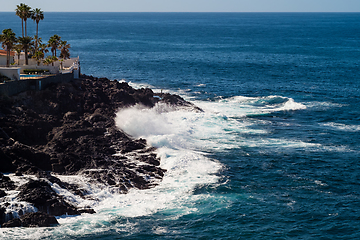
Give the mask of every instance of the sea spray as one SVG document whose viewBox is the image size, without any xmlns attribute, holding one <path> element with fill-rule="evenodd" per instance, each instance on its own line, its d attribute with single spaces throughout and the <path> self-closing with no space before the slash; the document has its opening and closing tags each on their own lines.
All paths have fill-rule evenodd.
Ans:
<svg viewBox="0 0 360 240">
<path fill-rule="evenodd" d="M 175 109 L 165 104 L 159 104 L 150 109 L 139 105 L 134 107 L 120 110 L 116 115 L 116 126 L 135 138 L 144 137 L 150 145 L 157 147 L 157 154 L 161 161 L 161 167 L 167 170 L 163 180 L 155 188 L 144 190 L 131 189 L 127 194 L 120 194 L 111 187 L 92 183 L 87 179 L 80 176 L 58 176 L 62 180 L 80 185 L 88 193 L 85 199 L 74 198 L 72 194 L 55 185 L 51 186 L 68 199 L 72 198 L 80 207 L 93 207 L 97 213 L 93 215 L 69 216 L 59 217 L 58 220 L 61 225 L 49 232 L 41 231 L 41 236 L 52 238 L 61 236 L 84 237 L 95 234 L 115 231 L 123 234 L 136 233 L 141 228 L 138 224 L 124 220 L 139 217 L 161 215 L 170 220 L 178 219 L 185 215 L 207 211 L 214 211 L 218 208 L 230 207 L 235 197 L 227 195 L 214 195 L 207 193 L 193 194 L 196 190 L 208 186 L 222 185 L 219 173 L 226 166 L 211 158 L 208 153 L 212 151 L 223 151 L 245 147 L 255 147 L 270 148 L 274 151 L 285 148 L 294 149 L 320 149 L 322 144 L 308 143 L 288 139 L 256 138 L 248 139 L 242 135 L 260 136 L 268 134 L 266 130 L 253 128 L 262 120 L 246 117 L 250 115 L 263 113 L 264 107 L 273 111 L 290 111 L 305 108 L 289 99 L 280 97 L 276 100 L 264 97 L 254 98 L 240 97 L 218 101 L 195 101 L 196 105 L 202 108 L 203 112 L 190 111 L 186 109 Z M 19 239 L 37 238 L 39 233 L 31 230 L 22 230 L 17 232 Z M 213 206 L 202 209 L 198 207 L 203 204 Z M 30 238 L 21 237 L 20 234 L 26 234 Z M 155 228 L 154 232 L 166 231 Z M 289 103 L 290 107 L 284 107 Z"/>
<path fill-rule="evenodd" d="M 205 186 L 217 184 L 221 178 L 218 173 L 224 166 L 216 160 L 209 158 L 207 153 L 213 151 L 223 151 L 244 146 L 259 146 L 260 142 L 254 142 L 242 137 L 242 134 L 259 135 L 267 134 L 266 130 L 253 128 L 259 120 L 245 117 L 252 114 L 261 114 L 265 112 L 298 110 L 305 108 L 289 98 L 275 96 L 265 97 L 244 97 L 240 96 L 216 101 L 194 101 L 195 104 L 202 108 L 203 112 L 180 108 L 175 108 L 165 104 L 158 104 L 150 109 L 140 105 L 120 110 L 115 117 L 116 126 L 135 138 L 141 137 L 147 139 L 148 144 L 157 147 L 157 154 L 161 161 L 161 167 L 167 170 L 162 182 L 154 188 L 146 190 L 131 189 L 127 194 L 120 194 L 111 187 L 93 183 L 84 176 L 57 176 L 63 181 L 79 185 L 87 193 L 84 200 L 53 183 L 52 188 L 66 199 L 83 208 L 92 207 L 97 213 L 93 215 L 70 216 L 58 217 L 60 226 L 52 230 L 52 236 L 59 236 L 61 231 L 69 236 L 84 236 L 98 232 L 110 231 L 114 227 L 127 231 L 138 226 L 123 224 L 118 224 L 108 228 L 109 223 L 121 218 L 132 218 L 157 214 L 165 213 L 172 219 L 203 210 L 197 208 L 195 203 L 207 201 L 218 202 L 222 205 L 231 203 L 229 199 L 216 200 L 220 196 L 214 196 L 207 194 L 193 194 L 195 190 Z M 269 139 L 269 142 L 261 142 L 265 146 L 294 147 L 294 143 L 302 147 L 302 142 L 285 143 L 281 140 Z"/>
</svg>

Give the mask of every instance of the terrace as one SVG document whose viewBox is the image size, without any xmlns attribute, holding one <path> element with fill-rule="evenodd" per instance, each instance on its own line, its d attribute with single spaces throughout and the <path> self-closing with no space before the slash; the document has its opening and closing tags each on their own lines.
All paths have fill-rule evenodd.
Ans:
<svg viewBox="0 0 360 240">
<path fill-rule="evenodd" d="M 79 57 L 55 62 L 53 66 L 49 66 L 41 64 L 38 65 L 33 59 L 29 59 L 29 65 L 22 65 L 14 64 L 10 67 L 0 66 L 0 95 L 7 96 L 11 96 L 24 91 L 29 90 L 41 90 L 51 83 L 68 82 L 74 79 L 79 78 L 80 74 L 80 68 Z"/>
</svg>

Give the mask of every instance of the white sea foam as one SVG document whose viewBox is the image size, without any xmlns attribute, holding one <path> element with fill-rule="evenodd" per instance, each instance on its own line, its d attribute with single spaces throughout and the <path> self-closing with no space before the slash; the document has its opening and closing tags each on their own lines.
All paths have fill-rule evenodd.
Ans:
<svg viewBox="0 0 360 240">
<path fill-rule="evenodd" d="M 261 115 L 268 114 L 273 112 L 288 111 L 293 111 L 306 109 L 305 105 L 301 103 L 295 102 L 294 99 L 278 96 L 258 97 L 254 97 L 236 96 L 231 98 L 219 99 L 218 101 L 214 102 L 195 101 L 195 104 L 204 109 L 211 112 L 221 114 L 228 118 L 242 118 L 248 116 Z"/>
<path fill-rule="evenodd" d="M 314 102 L 310 102 L 306 103 L 306 107 L 308 108 L 312 108 L 326 110 L 333 108 L 340 108 L 346 106 L 343 104 L 331 102 L 326 102 L 312 101 Z"/>
<path fill-rule="evenodd" d="M 332 122 L 328 122 L 330 123 L 326 123 L 322 124 L 322 125 L 330 128 L 347 132 L 356 132 L 360 131 L 360 125 L 349 125 L 338 123 Z"/>
<path fill-rule="evenodd" d="M 261 120 L 245 118 L 250 114 L 261 114 L 265 112 L 282 111 L 304 109 L 302 105 L 295 102 L 290 98 L 277 97 L 253 98 L 239 96 L 214 102 L 206 101 L 194 101 L 205 112 L 197 112 L 184 109 L 175 109 L 163 104 L 159 104 L 154 108 L 148 109 L 141 106 L 137 106 L 119 111 L 116 116 L 116 125 L 129 134 L 137 138 L 142 137 L 146 138 L 149 144 L 158 148 L 157 153 L 161 160 L 161 167 L 168 170 L 160 184 L 154 188 L 146 190 L 131 189 L 128 194 L 119 194 L 110 187 L 92 183 L 83 176 L 57 176 L 63 181 L 80 185 L 88 193 L 84 199 L 77 196 L 68 191 L 61 188 L 56 184 L 51 184 L 54 190 L 79 207 L 92 207 L 97 213 L 93 215 L 87 214 L 69 217 L 59 217 L 58 220 L 61 225 L 55 228 L 35 229 L 22 229 L 16 232 L 16 238 L 21 239 L 55 238 L 63 236 L 84 237 L 88 234 L 110 231 L 136 232 L 139 227 L 135 224 L 119 222 L 118 218 L 130 218 L 144 216 L 163 212 L 170 219 L 175 219 L 187 214 L 206 210 L 197 208 L 196 202 L 209 201 L 222 205 L 231 204 L 229 200 L 223 199 L 227 196 L 213 196 L 209 194 L 193 194 L 194 190 L 203 186 L 218 184 L 220 178 L 217 174 L 223 166 L 219 162 L 208 157 L 207 152 L 219 151 L 246 146 L 273 146 L 304 147 L 307 143 L 297 142 L 286 142 L 275 139 L 264 141 L 256 140 L 250 141 L 241 135 L 262 135 L 267 133 L 266 130 L 254 128 Z M 0 237 L 6 238 L 12 233 L 12 229 L 0 231 Z M 159 233 L 166 231 L 166 229 L 154 229 L 154 232 Z"/>
<path fill-rule="evenodd" d="M 280 111 L 284 111 L 299 110 L 306 109 L 306 106 L 304 104 L 295 102 L 294 99 L 280 96 L 255 97 L 236 96 L 228 99 L 224 99 L 220 102 L 230 103 L 230 106 L 232 106 L 239 103 L 241 108 L 248 110 L 247 114 L 261 114 L 275 112 Z"/>
<path fill-rule="evenodd" d="M 23 214 L 30 212 L 36 212 L 37 210 L 33 205 L 27 202 L 21 201 L 17 198 L 17 196 L 20 191 L 18 190 L 8 190 L 10 191 L 5 191 L 7 195 L 4 197 L 0 198 L 0 207 L 4 208 L 7 215 L 5 219 L 10 220 L 9 216 L 19 217 L 22 213 Z M 6 174 L 14 183 L 16 187 L 20 186 L 28 182 L 30 178 L 31 179 L 35 177 L 33 176 L 15 176 L 15 174 Z"/>
</svg>

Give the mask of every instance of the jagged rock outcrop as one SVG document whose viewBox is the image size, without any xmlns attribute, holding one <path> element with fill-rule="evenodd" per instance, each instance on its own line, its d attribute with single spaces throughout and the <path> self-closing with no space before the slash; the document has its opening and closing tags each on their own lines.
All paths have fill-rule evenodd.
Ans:
<svg viewBox="0 0 360 240">
<path fill-rule="evenodd" d="M 67 214 L 70 215 L 78 215 L 80 214 L 76 208 L 67 202 L 60 196 L 51 188 L 50 184 L 43 180 L 30 180 L 29 182 L 23 185 L 19 188 L 20 192 L 18 195 L 19 200 L 28 202 L 33 204 L 40 212 L 44 212 L 52 215 L 59 216 Z"/>
<path fill-rule="evenodd" d="M 18 218 L 13 219 L 3 224 L 2 227 L 6 228 L 13 227 L 48 227 L 59 224 L 55 217 L 45 213 L 41 212 L 31 212 L 33 213 L 28 213 Z"/>
<path fill-rule="evenodd" d="M 10 98 L 0 97 L 0 172 L 12 172 L 19 176 L 26 174 L 36 175 L 39 180 L 33 180 L 20 187 L 18 199 L 31 203 L 41 212 L 57 216 L 64 214 L 94 213 L 93 209 L 77 209 L 56 193 L 51 187 L 52 182 L 80 196 L 86 194 L 77 186 L 65 183 L 54 177 L 50 173 L 65 174 L 83 174 L 98 182 L 117 188 L 119 192 L 125 193 L 131 188 L 148 189 L 156 184 L 150 179 L 162 179 L 166 170 L 159 167 L 160 161 L 154 153 L 154 149 L 148 146 L 145 139 L 134 139 L 115 126 L 114 118 L 117 110 L 138 104 L 150 108 L 159 102 L 173 106 L 186 107 L 198 111 L 200 109 L 178 96 L 164 93 L 157 93 L 155 98 L 152 89 L 134 89 L 125 82 L 113 81 L 103 78 L 96 78 L 89 76 L 82 76 L 82 78 L 69 83 L 51 85 L 46 89 L 38 92 L 30 91 L 22 93 Z M 0 189 L 7 190 L 14 190 L 16 185 L 7 177 L 0 173 Z M 24 219 L 20 219 L 21 223 L 17 220 L 13 220 L 10 225 L 20 224 L 25 227 Z M 0 197 L 6 193 L 0 191 Z"/>
</svg>

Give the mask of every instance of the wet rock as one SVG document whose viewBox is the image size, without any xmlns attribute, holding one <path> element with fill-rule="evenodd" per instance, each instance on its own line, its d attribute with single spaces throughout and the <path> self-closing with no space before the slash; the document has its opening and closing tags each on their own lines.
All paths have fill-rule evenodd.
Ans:
<svg viewBox="0 0 360 240">
<path fill-rule="evenodd" d="M 2 207 L 0 207 L 0 225 L 2 225 L 3 224 L 5 220 L 5 215 L 6 217 L 5 213 L 6 209 Z"/>
<path fill-rule="evenodd" d="M 139 155 L 137 159 L 140 161 L 151 164 L 151 165 L 158 166 L 160 165 L 160 159 L 157 158 L 155 154 L 149 154 L 147 155 Z"/>
<path fill-rule="evenodd" d="M 22 216 L 21 217 L 20 219 L 23 227 L 48 227 L 59 224 L 55 217 L 45 213 L 41 212 L 35 212 L 33 213 L 28 213 Z"/>
<path fill-rule="evenodd" d="M 41 212 L 31 212 L 33 213 L 28 213 L 24 215 L 19 218 L 13 219 L 7 222 L 2 225 L 3 228 L 20 227 L 48 227 L 59 224 L 55 217 L 45 213 Z"/>
<path fill-rule="evenodd" d="M 81 214 L 85 213 L 90 214 L 95 214 L 96 213 L 94 209 L 90 208 L 87 208 L 83 209 L 79 209 L 79 211 Z"/>
<path fill-rule="evenodd" d="M 13 181 L 11 181 L 11 179 L 9 177 L 5 176 L 1 173 L 0 174 L 0 188 L 8 190 L 13 190 L 15 189 L 15 185 Z"/>
<path fill-rule="evenodd" d="M 5 155 L 6 154 L 13 159 L 17 159 L 18 161 L 27 162 L 34 166 L 39 167 L 44 170 L 51 170 L 51 166 L 49 163 L 50 157 L 47 153 L 40 151 L 37 150 L 31 147 L 21 143 L 17 141 L 12 146 L 8 146 L 5 151 Z"/>
<path fill-rule="evenodd" d="M 14 219 L 13 219 L 6 222 L 1 225 L 3 226 L 1 227 L 6 228 L 21 227 L 22 225 L 21 220 L 18 218 Z"/>
<path fill-rule="evenodd" d="M 123 143 L 121 147 L 121 152 L 124 153 L 132 152 L 133 151 L 146 148 L 146 140 L 142 139 L 138 139 L 140 140 L 132 140 L 124 142 Z"/>
<path fill-rule="evenodd" d="M 82 197 L 87 193 L 75 185 L 67 184 L 50 174 L 50 171 L 60 174 L 84 174 L 94 180 L 118 189 L 120 193 L 125 193 L 131 188 L 147 189 L 154 186 L 149 180 L 149 176 L 161 179 L 166 171 L 160 167 L 160 161 L 153 152 L 157 149 L 148 147 L 145 139 L 134 139 L 115 126 L 115 114 L 120 109 L 138 104 L 149 108 L 160 102 L 176 107 L 187 108 L 192 111 L 200 109 L 176 95 L 155 93 L 149 88 L 135 89 L 124 82 L 112 81 L 108 79 L 82 75 L 81 79 L 69 83 L 49 85 L 47 89 L 36 92 L 26 92 L 8 99 L 0 99 L 0 172 L 16 172 L 17 176 L 32 174 L 43 180 L 33 180 L 19 188 L 19 199 L 33 204 L 41 211 L 52 215 L 75 214 L 90 210 L 78 210 L 53 191 L 49 183 L 56 184 Z M 14 183 L 7 177 L 0 175 L 0 188 L 11 190 L 15 189 Z M 134 162 L 134 159 L 141 163 L 138 167 Z M 14 220 L 12 224 L 16 225 L 18 220 Z"/>
<path fill-rule="evenodd" d="M 58 216 L 67 214 L 70 215 L 80 215 L 76 208 L 68 203 L 52 189 L 50 185 L 46 181 L 40 180 L 30 180 L 29 182 L 19 187 L 20 193 L 19 191 L 18 198 L 19 200 L 28 202 L 34 204 L 34 206 L 38 208 L 40 212 L 45 212 L 52 215 Z"/>
<path fill-rule="evenodd" d="M 200 108 L 189 102 L 185 100 L 181 97 L 180 96 L 167 93 L 159 93 L 161 94 L 156 94 L 161 98 L 161 102 L 165 103 L 171 106 L 178 107 L 188 108 L 190 110 L 199 111 L 197 112 L 202 112 L 204 111 Z"/>
<path fill-rule="evenodd" d="M 26 201 L 32 203 L 36 206 L 44 206 L 48 201 L 54 199 L 56 194 L 48 183 L 44 181 L 34 180 L 30 180 L 29 182 L 19 187 L 20 193 L 18 194 L 18 198 L 23 201 Z"/>
<path fill-rule="evenodd" d="M 6 196 L 7 195 L 6 192 L 0 189 L 0 198 Z"/>
<path fill-rule="evenodd" d="M 118 161 L 110 161 L 112 155 L 119 151 L 124 154 L 136 151 L 147 151 L 146 141 L 142 139 L 133 139 L 115 128 L 114 119 L 117 109 L 140 104 L 151 108 L 156 103 L 161 101 L 167 104 L 184 107 L 195 108 L 192 104 L 178 96 L 169 94 L 156 94 L 148 88 L 135 89 L 124 82 L 112 81 L 105 78 L 98 78 L 83 75 L 81 79 L 70 83 L 50 85 L 47 89 L 38 92 L 22 93 L 22 97 L 10 101 L 11 105 L 0 102 L 0 123 L 1 127 L 0 136 L 0 156 L 3 163 L 0 167 L 0 171 L 7 172 L 17 171 L 17 174 L 35 174 L 42 170 L 65 174 L 74 174 L 85 169 L 118 165 Z M 159 161 L 154 158 L 139 160 L 159 167 Z M 15 139 L 16 141 L 12 143 L 7 139 Z M 110 185 L 115 182 L 109 181 Z"/>
</svg>

